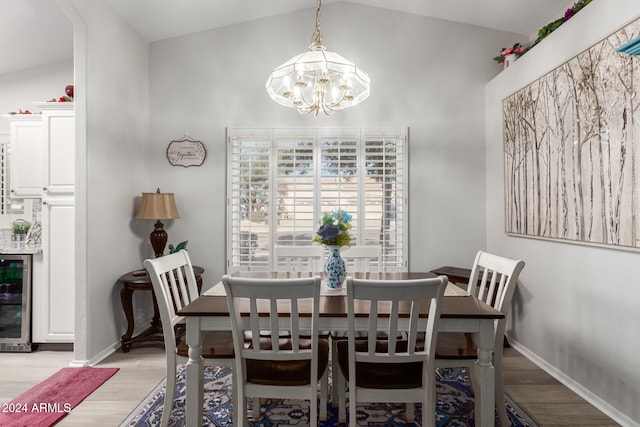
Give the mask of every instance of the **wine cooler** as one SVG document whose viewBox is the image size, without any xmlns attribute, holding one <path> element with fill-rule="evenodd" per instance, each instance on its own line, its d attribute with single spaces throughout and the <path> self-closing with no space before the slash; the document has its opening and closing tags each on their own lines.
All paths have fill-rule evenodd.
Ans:
<svg viewBox="0 0 640 427">
<path fill-rule="evenodd" d="M 31 338 L 31 277 L 32 255 L 16 255 L 0 254 L 0 352 L 28 352 L 32 351 Z"/>
</svg>

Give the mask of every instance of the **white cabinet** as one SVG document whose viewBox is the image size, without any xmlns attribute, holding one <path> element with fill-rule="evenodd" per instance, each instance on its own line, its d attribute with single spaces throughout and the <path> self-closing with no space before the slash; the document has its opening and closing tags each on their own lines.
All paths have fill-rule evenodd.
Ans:
<svg viewBox="0 0 640 427">
<path fill-rule="evenodd" d="M 35 103 L 42 111 L 42 138 L 44 149 L 43 169 L 44 173 L 44 182 L 40 189 L 42 200 L 42 255 L 40 279 L 41 283 L 36 286 L 34 281 L 33 303 L 34 309 L 32 326 L 34 343 L 58 342 L 72 343 L 74 339 L 75 319 L 75 201 L 74 197 L 75 171 L 75 124 L 73 103 L 52 103 Z"/>
<path fill-rule="evenodd" d="M 42 279 L 38 285 L 34 279 L 33 300 L 33 342 L 39 343 L 54 342 L 74 342 L 75 268 L 75 208 L 73 198 L 58 197 L 43 197 L 42 216 L 42 249 L 41 272 L 36 259 L 34 264 L 34 275 L 39 274 Z"/>
<path fill-rule="evenodd" d="M 42 130 L 44 137 L 44 184 L 42 188 L 43 192 L 48 195 L 65 194 L 73 194 L 75 181 L 75 127 L 74 104 L 66 102 L 35 103 L 42 111 Z"/>
<path fill-rule="evenodd" d="M 44 141 L 42 131 L 42 118 L 40 114 L 8 114 L 2 116 L 10 122 L 9 162 L 10 180 L 10 191 L 11 197 L 20 198 L 41 198 L 44 181 Z"/>
</svg>

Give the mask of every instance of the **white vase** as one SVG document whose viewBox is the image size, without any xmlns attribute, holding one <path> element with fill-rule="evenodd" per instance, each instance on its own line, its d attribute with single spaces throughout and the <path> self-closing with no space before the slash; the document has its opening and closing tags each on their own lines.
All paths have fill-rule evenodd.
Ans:
<svg viewBox="0 0 640 427">
<path fill-rule="evenodd" d="M 340 254 L 340 246 L 328 246 L 329 252 L 324 265 L 324 272 L 327 286 L 332 289 L 341 289 L 343 285 L 346 273 L 345 263 Z"/>
<path fill-rule="evenodd" d="M 514 63 L 517 59 L 517 55 L 515 54 L 509 54 L 504 57 L 504 66 L 505 70 L 507 68 Z"/>
</svg>

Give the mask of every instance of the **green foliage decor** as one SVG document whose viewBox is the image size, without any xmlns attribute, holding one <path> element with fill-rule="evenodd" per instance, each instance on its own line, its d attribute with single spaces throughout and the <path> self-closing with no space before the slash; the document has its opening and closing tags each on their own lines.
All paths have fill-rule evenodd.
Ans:
<svg viewBox="0 0 640 427">
<path fill-rule="evenodd" d="M 507 54 L 514 53 L 518 56 L 522 56 L 563 24 L 573 17 L 576 13 L 589 4 L 593 0 L 580 0 L 566 10 L 564 16 L 551 22 L 539 29 L 537 38 L 529 47 L 523 48 L 518 42 L 511 48 L 502 48 L 499 56 L 493 58 L 496 62 L 500 63 L 504 62 L 504 58 Z M 521 47 L 520 51 L 509 52 L 509 49 L 513 50 L 517 47 Z"/>
</svg>

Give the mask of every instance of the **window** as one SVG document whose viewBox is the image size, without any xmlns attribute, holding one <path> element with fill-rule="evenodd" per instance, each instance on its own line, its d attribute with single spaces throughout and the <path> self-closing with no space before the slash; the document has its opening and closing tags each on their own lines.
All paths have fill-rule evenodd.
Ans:
<svg viewBox="0 0 640 427">
<path fill-rule="evenodd" d="M 407 228 L 408 224 L 407 187 L 407 128 L 378 129 L 228 129 L 227 210 L 227 266 L 229 271 L 246 270 L 268 270 L 276 268 L 271 256 L 273 245 L 310 245 L 323 213 L 343 209 L 353 216 L 352 245 L 378 245 L 382 247 L 384 268 L 388 271 L 402 271 L 407 269 Z"/>
</svg>

